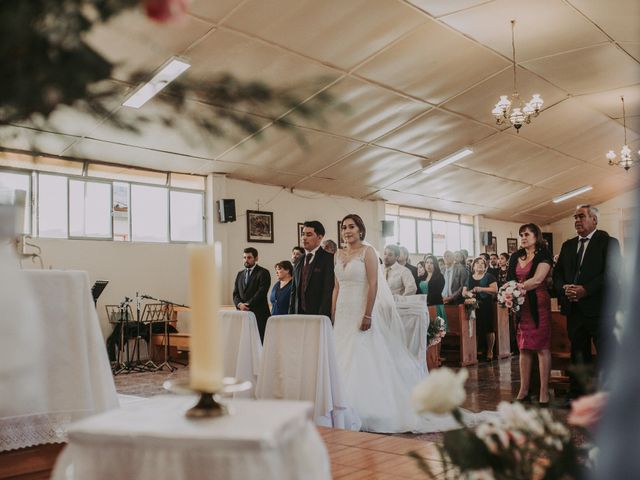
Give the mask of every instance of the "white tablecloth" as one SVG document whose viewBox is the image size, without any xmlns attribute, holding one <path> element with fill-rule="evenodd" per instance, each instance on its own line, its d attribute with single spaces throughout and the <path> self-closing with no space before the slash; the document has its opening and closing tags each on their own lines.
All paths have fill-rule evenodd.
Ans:
<svg viewBox="0 0 640 480">
<path fill-rule="evenodd" d="M 243 381 L 251 381 L 253 386 L 250 390 L 234 394 L 235 398 L 241 397 L 254 398 L 255 394 L 255 387 L 260 368 L 263 349 L 258 330 L 256 318 L 253 312 L 247 312 L 235 310 L 231 311 L 224 309 L 219 312 L 221 320 L 222 336 L 224 340 L 224 376 L 234 377 Z"/>
<path fill-rule="evenodd" d="M 90 292 L 87 272 L 68 271 L 32 270 L 21 272 L 14 272 L 16 279 L 26 282 L 31 291 L 30 298 L 20 300 L 33 304 L 36 314 L 23 318 L 10 318 L 11 322 L 27 322 L 32 329 L 40 334 L 42 341 L 37 350 L 28 340 L 21 347 L 19 354 L 26 360 L 32 357 L 38 358 L 37 369 L 27 379 L 31 384 L 35 383 L 36 395 L 40 402 L 37 406 L 23 401 L 25 378 L 21 375 L 3 375 L 0 390 L 1 413 L 0 422 L 0 451 L 47 443 L 56 443 L 66 440 L 66 430 L 69 423 L 117 407 L 118 403 L 115 387 L 98 318 Z"/>
<path fill-rule="evenodd" d="M 329 480 L 331 476 L 327 451 L 315 427 L 309 420 L 311 404 L 303 402 L 233 400 L 228 403 L 236 413 L 224 417 L 208 419 L 187 419 L 183 413 L 194 404 L 197 398 L 163 395 L 82 421 L 72 427 L 69 432 L 69 443 L 58 459 L 52 476 L 53 480 L 104 480 L 119 479 L 152 480 L 193 480 L 209 478 L 219 480 L 296 480 L 300 479 Z"/>
<path fill-rule="evenodd" d="M 270 317 L 267 324 L 262 365 L 256 389 L 256 398 L 264 398 L 314 401 L 313 418 L 317 425 L 358 431 L 361 425 L 360 420 L 347 403 L 337 365 L 333 329 L 328 317 L 308 315 L 283 315 Z"/>
<path fill-rule="evenodd" d="M 394 296 L 396 307 L 400 316 L 404 330 L 404 335 L 407 347 L 410 352 L 416 359 L 426 373 L 427 332 L 429 321 L 429 316 L 427 308 L 426 295 L 412 295 L 410 296 Z"/>
</svg>

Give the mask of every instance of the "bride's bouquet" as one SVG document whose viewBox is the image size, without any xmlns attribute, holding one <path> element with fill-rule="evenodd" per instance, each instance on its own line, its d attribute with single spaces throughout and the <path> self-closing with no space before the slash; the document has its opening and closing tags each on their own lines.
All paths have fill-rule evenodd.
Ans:
<svg viewBox="0 0 640 480">
<path fill-rule="evenodd" d="M 499 305 L 504 308 L 508 308 L 511 312 L 516 313 L 520 311 L 521 306 L 525 301 L 526 290 L 520 286 L 515 280 L 511 280 L 500 287 L 497 296 L 497 300 Z"/>
<path fill-rule="evenodd" d="M 428 342 L 428 346 L 436 345 L 441 342 L 446 334 L 445 323 L 443 318 L 438 316 L 429 323 L 427 334 Z"/>
</svg>

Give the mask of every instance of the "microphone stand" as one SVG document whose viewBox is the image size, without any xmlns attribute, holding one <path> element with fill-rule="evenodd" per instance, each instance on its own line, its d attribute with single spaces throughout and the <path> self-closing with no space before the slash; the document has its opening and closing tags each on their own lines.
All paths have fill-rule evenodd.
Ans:
<svg viewBox="0 0 640 480">
<path fill-rule="evenodd" d="M 136 298 L 135 296 L 136 306 L 136 340 L 134 346 L 135 355 L 136 361 L 134 369 L 138 371 L 143 371 L 147 370 L 144 365 L 141 365 L 140 352 L 140 348 L 141 336 L 140 332 L 141 314 L 140 308 L 141 304 L 139 292 L 136 292 Z"/>
</svg>

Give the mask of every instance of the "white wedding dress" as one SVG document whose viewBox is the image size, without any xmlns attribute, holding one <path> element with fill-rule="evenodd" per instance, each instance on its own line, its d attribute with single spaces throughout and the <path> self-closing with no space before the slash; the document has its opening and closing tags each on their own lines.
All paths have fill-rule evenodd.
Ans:
<svg viewBox="0 0 640 480">
<path fill-rule="evenodd" d="M 411 392 L 416 384 L 426 377 L 425 371 L 408 351 L 402 338 L 403 332 L 391 293 L 379 269 L 378 276 L 378 290 L 372 314 L 371 328 L 364 332 L 359 329 L 365 311 L 368 287 L 364 259 L 365 248 L 360 255 L 344 264 L 344 255 L 338 254 L 336 258 L 335 273 L 339 283 L 339 292 L 336 305 L 334 329 L 338 367 L 344 384 L 348 401 L 362 420 L 362 430 L 374 432 L 432 432 L 460 428 L 451 415 L 417 415 L 410 401 Z"/>
</svg>

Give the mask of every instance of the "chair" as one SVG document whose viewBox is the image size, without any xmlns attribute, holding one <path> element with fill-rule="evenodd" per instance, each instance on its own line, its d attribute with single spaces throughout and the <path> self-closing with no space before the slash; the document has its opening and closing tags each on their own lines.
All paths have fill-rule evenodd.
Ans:
<svg viewBox="0 0 640 480">
<path fill-rule="evenodd" d="M 357 416 L 347 404 L 337 366 L 332 326 L 328 317 L 316 315 L 282 315 L 270 317 L 267 322 L 262 363 L 256 389 L 256 398 L 261 399 L 305 400 L 314 402 L 314 420 L 317 425 L 328 427 L 357 430 L 361 426 Z"/>
</svg>

